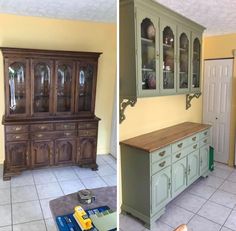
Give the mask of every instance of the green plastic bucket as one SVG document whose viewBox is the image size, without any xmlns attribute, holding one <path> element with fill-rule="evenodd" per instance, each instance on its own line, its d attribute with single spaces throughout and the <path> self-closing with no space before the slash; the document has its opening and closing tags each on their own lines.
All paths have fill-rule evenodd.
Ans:
<svg viewBox="0 0 236 231">
<path fill-rule="evenodd" d="M 211 146 L 210 145 L 209 152 L 209 170 L 212 171 L 214 170 L 214 148 Z"/>
</svg>

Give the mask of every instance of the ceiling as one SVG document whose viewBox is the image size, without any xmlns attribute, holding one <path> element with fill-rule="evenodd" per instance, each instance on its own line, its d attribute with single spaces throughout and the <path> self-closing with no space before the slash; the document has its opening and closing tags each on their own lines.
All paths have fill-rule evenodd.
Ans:
<svg viewBox="0 0 236 231">
<path fill-rule="evenodd" d="M 205 36 L 218 35 L 223 34 L 236 33 L 236 0 L 154 0 L 182 15 L 202 25 L 207 28 L 203 35 L 207 35 Z"/>
<path fill-rule="evenodd" d="M 114 23 L 116 22 L 116 0 L 0 0 L 0 13 L 5 13 L 21 15 L 36 16 L 65 19 L 93 21 L 99 22 Z"/>
</svg>

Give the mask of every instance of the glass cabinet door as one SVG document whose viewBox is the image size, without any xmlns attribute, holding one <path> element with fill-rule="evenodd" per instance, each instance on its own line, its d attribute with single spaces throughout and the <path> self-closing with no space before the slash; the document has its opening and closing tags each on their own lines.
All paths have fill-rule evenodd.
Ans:
<svg viewBox="0 0 236 231">
<path fill-rule="evenodd" d="M 74 64 L 65 62 L 66 63 L 60 62 L 56 62 L 56 85 L 57 83 L 56 92 L 56 113 L 68 114 L 73 112 L 73 92 L 74 92 L 73 88 L 74 84 L 73 85 L 74 75 Z"/>
<path fill-rule="evenodd" d="M 27 65 L 25 61 L 18 61 L 20 62 L 15 61 L 17 62 L 13 62 L 8 65 L 8 104 L 7 113 L 12 116 L 17 115 L 23 115 L 27 114 L 27 101 L 26 103 L 27 97 L 27 92 L 26 85 L 27 87 L 26 69 L 26 65 Z"/>
<path fill-rule="evenodd" d="M 153 94 L 153 92 L 156 92 L 158 84 L 159 77 L 157 73 L 157 67 L 158 63 L 157 56 L 159 52 L 158 53 L 157 46 L 157 36 L 156 36 L 158 29 L 155 25 L 155 21 L 149 18 L 145 18 L 139 21 L 141 22 L 140 26 L 141 38 L 140 44 L 141 42 L 141 64 L 140 62 L 141 68 L 141 86 L 140 93 L 144 96 Z"/>
<path fill-rule="evenodd" d="M 32 78 L 33 76 L 33 85 L 32 83 L 33 89 L 33 113 L 38 114 L 49 114 L 51 107 L 50 108 L 51 102 L 51 94 L 52 74 L 52 67 L 51 69 L 52 63 L 49 61 L 45 61 L 41 60 L 43 61 L 36 61 L 33 66 L 33 73 Z"/>
<path fill-rule="evenodd" d="M 85 63 L 80 62 L 78 66 L 77 76 L 76 83 L 77 98 L 76 107 L 76 112 L 80 112 L 82 114 L 84 111 L 86 115 L 91 113 L 89 112 L 94 112 L 95 90 L 94 88 L 96 84 L 96 77 L 95 79 L 96 73 L 96 66 L 94 63 L 88 62 L 83 62 Z"/>
<path fill-rule="evenodd" d="M 184 92 L 189 90 L 189 63 L 190 65 L 189 58 L 189 40 L 187 35 L 185 34 L 187 33 L 181 33 L 180 37 L 179 38 L 179 53 L 178 72 L 178 91 L 180 92 Z"/>
<path fill-rule="evenodd" d="M 200 42 L 198 38 L 195 38 L 193 42 L 193 60 L 192 77 L 192 90 L 199 90 L 200 86 L 200 64 L 201 50 L 201 46 Z"/>
<path fill-rule="evenodd" d="M 162 50 L 163 60 L 163 65 L 162 70 L 163 68 L 162 75 L 162 86 L 163 92 L 172 92 L 174 89 L 174 92 L 176 87 L 175 84 L 175 74 L 176 70 L 175 69 L 175 37 L 174 32 L 170 26 L 166 26 L 163 30 L 162 34 L 163 52 Z"/>
</svg>

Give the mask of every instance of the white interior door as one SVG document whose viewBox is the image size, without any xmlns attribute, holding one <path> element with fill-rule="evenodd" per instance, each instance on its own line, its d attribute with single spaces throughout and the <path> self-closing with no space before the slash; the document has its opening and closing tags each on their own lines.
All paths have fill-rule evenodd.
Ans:
<svg viewBox="0 0 236 231">
<path fill-rule="evenodd" d="M 224 163 L 228 163 L 229 155 L 230 133 L 230 125 L 231 93 L 232 79 L 233 59 L 222 59 L 220 60 L 211 60 L 205 61 L 204 70 L 204 81 L 203 104 L 203 122 L 212 125 L 211 134 L 211 144 L 214 148 L 215 152 L 215 160 Z"/>
</svg>

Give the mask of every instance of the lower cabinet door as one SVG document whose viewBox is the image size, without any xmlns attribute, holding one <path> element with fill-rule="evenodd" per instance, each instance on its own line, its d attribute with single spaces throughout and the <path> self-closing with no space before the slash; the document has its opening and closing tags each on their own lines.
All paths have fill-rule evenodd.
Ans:
<svg viewBox="0 0 236 231">
<path fill-rule="evenodd" d="M 195 181 L 199 176 L 199 150 L 198 150 L 196 151 L 195 151 L 188 155 L 187 160 L 187 184 L 189 185 Z"/>
<path fill-rule="evenodd" d="M 185 158 L 182 159 L 176 162 L 172 165 L 172 197 L 174 197 L 176 196 L 186 188 L 187 184 L 186 170 L 187 163 L 187 159 Z"/>
<path fill-rule="evenodd" d="M 47 166 L 55 164 L 54 163 L 54 148 L 53 141 L 33 141 L 31 147 L 32 151 L 31 152 L 32 158 L 31 162 L 32 168 L 37 167 Z"/>
<path fill-rule="evenodd" d="M 65 140 L 56 140 L 55 143 L 55 164 L 62 164 L 73 163 L 75 162 L 76 148 L 76 140 L 74 139 L 69 139 Z"/>
<path fill-rule="evenodd" d="M 96 137 L 80 137 L 79 140 L 78 153 L 77 158 L 77 162 L 82 163 L 89 163 L 96 162 L 96 153 L 97 141 Z"/>
<path fill-rule="evenodd" d="M 151 204 L 152 209 L 152 213 L 158 212 L 161 209 L 167 204 L 171 196 L 170 194 L 171 190 L 171 167 L 168 167 L 164 169 L 152 176 L 152 183 L 151 187 L 152 187 L 151 191 L 152 195 L 152 206 Z"/>
<path fill-rule="evenodd" d="M 8 170 L 15 171 L 13 170 L 17 171 L 20 170 L 25 169 L 28 167 L 29 163 L 29 143 L 26 141 L 23 141 L 19 142 L 11 142 L 6 144 L 6 160 L 7 164 L 6 165 Z"/>
<path fill-rule="evenodd" d="M 200 150 L 200 175 L 201 175 L 207 172 L 208 171 L 209 161 L 209 145 L 207 145 L 203 146 Z"/>
</svg>

